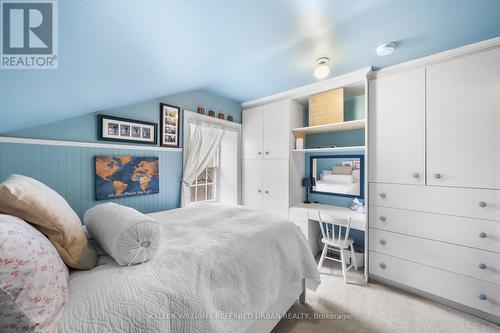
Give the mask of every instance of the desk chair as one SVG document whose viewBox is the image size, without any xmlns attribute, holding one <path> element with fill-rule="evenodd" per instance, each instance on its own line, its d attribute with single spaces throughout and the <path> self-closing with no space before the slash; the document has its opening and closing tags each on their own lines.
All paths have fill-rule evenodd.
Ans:
<svg viewBox="0 0 500 333">
<path fill-rule="evenodd" d="M 322 239 L 321 241 L 324 245 L 318 265 L 318 269 L 321 269 L 324 259 L 328 259 L 334 261 L 341 262 L 344 281 L 344 283 L 347 283 L 346 278 L 346 272 L 353 267 L 357 271 L 357 267 L 353 245 L 353 239 L 349 237 L 351 217 L 347 219 L 331 218 L 323 215 L 318 210 L 319 224 L 322 235 Z M 328 250 L 339 252 L 340 256 L 340 260 L 335 258 L 329 257 L 327 255 Z M 351 253 L 352 263 L 346 268 L 346 258 L 345 251 L 350 251 Z"/>
</svg>

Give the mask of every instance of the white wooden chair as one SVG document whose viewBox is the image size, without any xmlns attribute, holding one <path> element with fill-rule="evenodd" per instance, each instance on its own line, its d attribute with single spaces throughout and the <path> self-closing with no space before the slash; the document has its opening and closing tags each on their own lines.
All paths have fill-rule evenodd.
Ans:
<svg viewBox="0 0 500 333">
<path fill-rule="evenodd" d="M 318 211 L 318 219 L 322 235 L 322 242 L 324 245 L 318 265 L 318 269 L 321 269 L 324 259 L 328 259 L 334 261 L 341 262 L 344 281 L 346 284 L 346 272 L 353 267 L 357 271 L 357 264 L 355 259 L 355 255 L 353 247 L 353 239 L 349 237 L 351 218 L 345 219 L 331 218 L 321 215 L 320 211 Z M 327 255 L 328 250 L 340 253 L 340 260 L 335 258 L 329 257 Z M 352 263 L 346 268 L 346 258 L 345 251 L 349 251 L 350 249 Z"/>
</svg>

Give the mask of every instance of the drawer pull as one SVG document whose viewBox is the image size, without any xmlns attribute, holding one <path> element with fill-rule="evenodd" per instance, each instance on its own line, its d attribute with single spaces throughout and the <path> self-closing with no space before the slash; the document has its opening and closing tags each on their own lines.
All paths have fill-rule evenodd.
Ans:
<svg viewBox="0 0 500 333">
<path fill-rule="evenodd" d="M 487 234 L 484 232 L 480 232 L 478 236 L 481 238 L 487 238 Z"/>
<path fill-rule="evenodd" d="M 266 192 L 264 193 L 269 194 L 269 191 L 267 190 L 264 191 Z"/>
<path fill-rule="evenodd" d="M 439 173 L 437 173 L 434 175 L 435 179 L 441 179 L 442 177 L 443 176 Z"/>
<path fill-rule="evenodd" d="M 382 245 L 385 245 L 386 243 L 387 242 L 383 239 L 382 239 L 378 242 Z"/>
<path fill-rule="evenodd" d="M 380 221 L 386 221 L 386 217 L 382 216 L 379 217 Z"/>
<path fill-rule="evenodd" d="M 487 296 L 485 294 L 481 293 L 479 294 L 477 295 L 479 296 L 477 296 L 479 300 L 483 300 L 481 301 L 487 300 Z"/>
<path fill-rule="evenodd" d="M 487 265 L 484 263 L 480 263 L 478 266 L 479 268 L 483 270 L 487 268 Z"/>
<path fill-rule="evenodd" d="M 383 198 L 387 197 L 386 196 L 386 194 L 384 193 L 380 193 L 380 197 Z"/>
<path fill-rule="evenodd" d="M 487 206 L 487 203 L 483 201 L 480 201 L 479 204 L 480 207 L 483 208 Z"/>
<path fill-rule="evenodd" d="M 259 151 L 258 154 L 259 155 L 263 154 Z"/>
<path fill-rule="evenodd" d="M 267 151 L 264 153 L 267 155 L 269 155 L 269 152 Z"/>
<path fill-rule="evenodd" d="M 416 180 L 417 179 L 420 177 L 419 173 L 415 172 L 414 174 L 413 172 L 413 176 Z"/>
<path fill-rule="evenodd" d="M 380 263 L 379 266 L 381 269 L 385 269 L 386 268 L 386 264 L 384 263 Z"/>
<path fill-rule="evenodd" d="M 261 193 L 263 191 L 260 189 L 258 189 L 258 193 Z"/>
</svg>

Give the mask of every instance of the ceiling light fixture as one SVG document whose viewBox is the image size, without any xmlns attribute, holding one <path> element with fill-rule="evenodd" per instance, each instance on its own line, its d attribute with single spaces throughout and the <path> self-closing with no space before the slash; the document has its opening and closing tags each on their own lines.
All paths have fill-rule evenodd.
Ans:
<svg viewBox="0 0 500 333">
<path fill-rule="evenodd" d="M 326 78 L 329 74 L 330 73 L 330 69 L 328 65 L 329 59 L 328 57 L 322 57 L 316 60 L 317 65 L 314 71 L 314 76 L 318 79 L 322 79 Z"/>
<path fill-rule="evenodd" d="M 392 42 L 384 44 L 378 46 L 376 50 L 377 55 L 380 56 L 385 56 L 391 54 L 394 50 L 396 46 L 396 44 Z"/>
</svg>

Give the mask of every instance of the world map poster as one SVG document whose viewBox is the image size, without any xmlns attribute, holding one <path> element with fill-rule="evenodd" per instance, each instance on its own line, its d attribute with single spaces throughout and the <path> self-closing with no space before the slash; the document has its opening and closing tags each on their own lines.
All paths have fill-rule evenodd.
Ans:
<svg viewBox="0 0 500 333">
<path fill-rule="evenodd" d="M 123 197 L 154 194 L 159 193 L 159 161 L 158 157 L 111 156 L 95 156 L 96 200 L 104 200 Z"/>
</svg>

